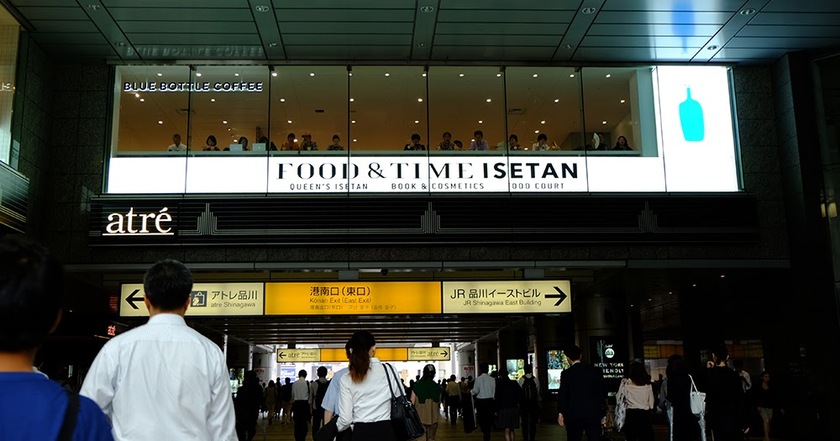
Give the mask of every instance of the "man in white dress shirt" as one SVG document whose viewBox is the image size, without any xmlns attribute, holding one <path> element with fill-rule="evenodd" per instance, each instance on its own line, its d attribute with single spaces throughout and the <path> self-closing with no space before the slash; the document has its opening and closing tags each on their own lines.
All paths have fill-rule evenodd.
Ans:
<svg viewBox="0 0 840 441">
<path fill-rule="evenodd" d="M 306 382 L 307 370 L 300 369 L 298 380 L 292 384 L 292 417 L 294 421 L 294 436 L 296 441 L 305 441 L 312 409 L 313 399 L 308 383 Z"/>
<path fill-rule="evenodd" d="M 148 323 L 120 335 L 107 342 L 95 359 L 86 377 L 80 393 L 93 399 L 111 420 L 115 440 L 148 441 L 178 440 L 183 441 L 236 441 L 235 418 L 226 363 L 220 347 L 185 324 L 183 317 L 190 303 L 190 296 L 193 284 L 190 271 L 180 262 L 173 260 L 163 260 L 153 265 L 144 276 L 145 303 L 150 315 Z"/>
<path fill-rule="evenodd" d="M 477 415 L 478 425 L 482 431 L 484 441 L 489 441 L 493 428 L 493 422 L 495 410 L 495 404 L 494 400 L 495 392 L 496 380 L 488 374 L 489 366 L 485 363 L 480 364 L 481 374 L 476 380 L 471 392 L 475 397 L 475 404 Z"/>
</svg>

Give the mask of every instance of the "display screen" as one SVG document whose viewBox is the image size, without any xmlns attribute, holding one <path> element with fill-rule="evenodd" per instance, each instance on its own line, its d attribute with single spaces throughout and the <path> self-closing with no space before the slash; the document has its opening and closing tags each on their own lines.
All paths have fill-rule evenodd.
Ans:
<svg viewBox="0 0 840 441">
<path fill-rule="evenodd" d="M 562 371 L 570 366 L 567 358 L 562 350 L 547 350 L 547 364 L 546 364 L 548 379 L 548 390 L 558 390 L 560 386 L 560 378 Z"/>
</svg>

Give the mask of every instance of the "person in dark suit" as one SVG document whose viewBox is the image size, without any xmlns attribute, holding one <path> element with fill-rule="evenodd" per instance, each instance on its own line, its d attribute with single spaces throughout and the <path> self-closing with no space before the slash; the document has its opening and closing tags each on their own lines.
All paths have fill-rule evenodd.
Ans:
<svg viewBox="0 0 840 441">
<path fill-rule="evenodd" d="M 573 346 L 563 351 L 572 366 L 561 372 L 558 405 L 558 424 L 566 428 L 568 441 L 580 441 L 584 432 L 588 440 L 600 440 L 601 428 L 606 423 L 606 401 L 607 395 L 600 369 L 581 363 L 581 347 Z"/>
</svg>

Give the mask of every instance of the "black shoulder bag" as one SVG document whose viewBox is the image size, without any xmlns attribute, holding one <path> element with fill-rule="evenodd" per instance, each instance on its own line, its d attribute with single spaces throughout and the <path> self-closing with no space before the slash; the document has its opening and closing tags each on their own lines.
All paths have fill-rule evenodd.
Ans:
<svg viewBox="0 0 840 441">
<path fill-rule="evenodd" d="M 385 363 L 384 366 L 389 387 L 391 394 L 391 421 L 397 440 L 404 441 L 420 437 L 425 434 L 425 430 L 421 422 L 418 414 L 413 404 L 409 401 L 400 387 L 401 391 L 400 395 L 395 395 L 391 380 L 393 374 L 395 383 L 399 386 L 396 374 L 390 364 Z"/>
<path fill-rule="evenodd" d="M 68 398 L 68 402 L 63 419 L 57 440 L 58 441 L 68 441 L 72 440 L 75 428 L 80 405 L 79 400 L 79 396 L 77 393 L 70 391 L 65 391 Z"/>
</svg>

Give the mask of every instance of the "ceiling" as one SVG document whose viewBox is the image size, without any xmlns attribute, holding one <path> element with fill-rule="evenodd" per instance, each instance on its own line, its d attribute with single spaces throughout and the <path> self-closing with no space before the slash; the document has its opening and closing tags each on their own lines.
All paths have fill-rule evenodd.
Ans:
<svg viewBox="0 0 840 441">
<path fill-rule="evenodd" d="M 840 47 L 840 2 L 828 0 L 523 0 L 235 0 L 76 0 L 0 0 L 51 56 L 61 60 L 93 59 L 127 63 L 198 60 L 310 63 L 321 62 L 392 62 L 416 64 L 441 62 L 578 63 L 630 62 L 635 63 L 683 62 L 769 62 L 792 50 Z"/>
</svg>

